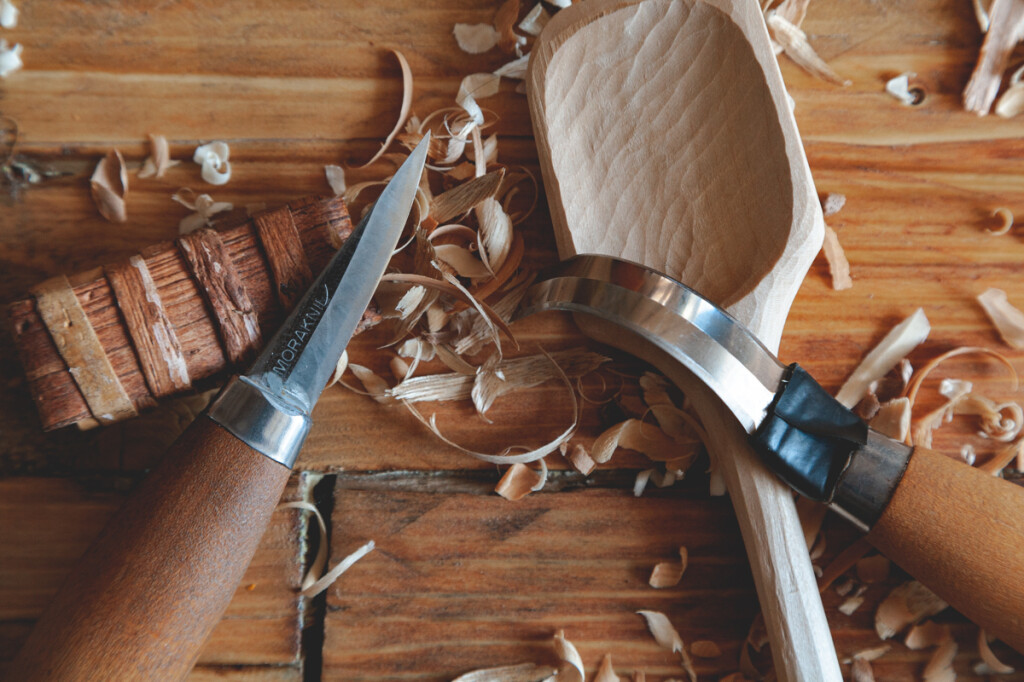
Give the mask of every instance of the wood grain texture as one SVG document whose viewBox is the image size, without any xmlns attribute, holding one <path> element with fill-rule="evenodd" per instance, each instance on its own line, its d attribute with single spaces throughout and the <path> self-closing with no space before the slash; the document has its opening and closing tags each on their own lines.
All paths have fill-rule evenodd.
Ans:
<svg viewBox="0 0 1024 682">
<path fill-rule="evenodd" d="M 823 220 L 810 173 L 757 2 L 623 2 L 612 0 L 581 5 L 560 13 L 549 23 L 534 49 L 529 76 L 531 109 L 559 253 L 564 258 L 580 253 L 605 254 L 636 261 L 686 283 L 735 315 L 772 350 L 777 349 L 790 304 L 822 240 Z M 780 680 L 840 680 L 840 673 L 790 491 L 768 472 L 746 443 L 745 433 L 714 395 L 664 353 L 630 333 L 599 320 L 576 320 L 591 337 L 634 353 L 658 367 L 689 396 L 712 440 L 708 443 L 734 504 L 748 548 Z"/>
<path fill-rule="evenodd" d="M 182 679 L 191 671 L 208 636 L 222 616 L 252 558 L 291 473 L 289 469 L 255 451 L 203 415 L 190 426 L 101 533 L 50 602 L 7 672 L 15 680 L 110 680 L 139 678 Z"/>
<path fill-rule="evenodd" d="M 868 535 L 872 543 L 887 556 L 964 614 L 1019 651 L 1024 653 L 1024 591 L 1014 577 L 1024 572 L 1024 552 L 1006 549 L 1024 547 L 1024 490 L 1002 479 L 971 468 L 944 455 L 919 447 L 914 451 L 903 477 L 887 509 Z"/>
<path fill-rule="evenodd" d="M 24 477 L 3 479 L 0 483 L 0 570 L 5 579 L 0 582 L 0 677 L 8 678 L 4 671 L 27 638 L 32 625 L 75 566 L 80 557 L 124 501 L 124 493 L 93 491 L 71 480 Z M 298 631 L 302 616 L 297 590 L 303 574 L 302 539 L 306 522 L 296 511 L 275 513 L 222 621 L 218 624 L 200 655 L 199 662 L 189 679 L 200 680 L 226 675 L 230 679 L 301 679 Z M 288 501 L 310 497 L 311 482 L 295 474 L 282 497 Z"/>
</svg>

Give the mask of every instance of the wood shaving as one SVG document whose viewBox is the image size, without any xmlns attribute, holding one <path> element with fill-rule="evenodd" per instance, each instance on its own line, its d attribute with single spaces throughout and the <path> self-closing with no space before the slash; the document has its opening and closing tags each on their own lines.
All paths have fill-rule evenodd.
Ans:
<svg viewBox="0 0 1024 682">
<path fill-rule="evenodd" d="M 413 76 L 408 62 L 403 53 L 392 48 L 391 53 L 395 56 L 401 68 L 403 83 L 403 93 L 398 120 L 392 130 L 388 135 L 379 151 L 359 168 L 366 168 L 382 157 L 394 139 L 401 131 L 410 113 L 413 96 Z M 346 202 L 350 201 L 346 195 Z"/>
<path fill-rule="evenodd" d="M 862 650 L 853 655 L 853 660 L 873 661 L 882 657 L 892 649 L 891 645 L 885 644 L 887 645 L 883 645 Z"/>
<path fill-rule="evenodd" d="M 563 680 L 563 673 L 567 673 L 564 679 L 570 682 L 583 682 L 585 675 L 583 663 L 578 651 L 574 645 L 566 639 L 563 630 L 559 630 L 555 635 L 553 639 L 553 644 L 556 656 L 564 663 L 558 674 L 559 682 Z"/>
<path fill-rule="evenodd" d="M 974 666 L 974 672 L 977 674 L 1010 674 L 1015 672 L 1015 669 L 999 660 L 991 649 L 989 643 L 991 641 L 984 629 L 979 629 L 977 643 L 978 649 L 982 662 Z"/>
<path fill-rule="evenodd" d="M 888 639 L 907 626 L 938 613 L 949 606 L 930 590 L 917 581 L 909 581 L 893 589 L 883 602 L 879 606 L 875 616 L 875 629 L 881 639 Z"/>
<path fill-rule="evenodd" d="M 989 9 L 986 4 L 990 5 L 992 2 L 983 3 L 983 0 L 972 0 L 972 4 L 979 27 L 982 33 L 987 33 L 990 23 Z"/>
<path fill-rule="evenodd" d="M 99 161 L 90 180 L 91 191 L 92 197 L 101 215 L 111 222 L 124 223 L 127 219 L 125 199 L 128 189 L 128 176 L 124 160 L 120 152 L 115 149 L 107 153 L 105 157 Z"/>
<path fill-rule="evenodd" d="M 871 557 L 867 557 L 859 560 L 856 565 L 857 575 L 860 580 L 865 583 L 875 583 L 887 581 L 890 572 L 891 564 L 890 560 L 886 557 L 882 555 L 876 555 Z"/>
<path fill-rule="evenodd" d="M 823 216 L 825 217 L 829 217 L 836 214 L 845 206 L 846 200 L 845 195 L 837 193 L 829 193 L 822 202 Z"/>
<path fill-rule="evenodd" d="M 844 290 L 852 287 L 852 280 L 850 276 L 850 267 L 844 251 L 839 241 L 838 236 L 834 229 L 826 225 L 824 234 L 823 251 L 828 264 L 831 276 L 833 290 Z"/>
<path fill-rule="evenodd" d="M 913 407 L 920 387 L 931 372 L 948 359 L 969 354 L 987 355 L 999 361 L 1010 371 L 1012 379 L 1012 388 L 1015 392 L 1018 388 L 1018 378 L 1015 368 L 1006 357 L 999 353 L 986 348 L 966 346 L 961 346 L 948 351 L 933 359 L 920 369 L 907 386 L 907 395 Z"/>
<path fill-rule="evenodd" d="M 10 47 L 5 39 L 0 39 L 0 78 L 5 78 L 22 68 L 23 64 L 21 56 L 23 49 L 22 44 L 15 44 Z"/>
<path fill-rule="evenodd" d="M 444 244 L 435 247 L 437 257 L 446 264 L 452 267 L 458 276 L 471 279 L 480 279 L 493 277 L 493 273 L 468 249 L 452 244 Z"/>
<path fill-rule="evenodd" d="M 995 0 L 992 4 L 990 14 L 990 26 L 985 36 L 977 64 L 963 93 L 964 109 L 982 116 L 987 114 L 998 92 L 1008 60 L 1014 48 L 1024 35 L 1024 5 L 1017 0 Z"/>
<path fill-rule="evenodd" d="M 1021 81 L 1024 74 L 1024 65 L 1015 70 L 1009 80 L 1009 84 L 1007 89 L 999 99 L 996 105 L 995 111 L 998 116 L 1005 118 L 1010 118 L 1019 114 L 1024 108 L 1024 85 Z"/>
<path fill-rule="evenodd" d="M 907 72 L 891 79 L 885 84 L 885 91 L 890 95 L 899 101 L 905 106 L 912 106 L 918 103 L 918 95 L 911 91 L 909 83 L 911 78 L 915 77 L 916 73 Z"/>
<path fill-rule="evenodd" d="M 388 385 L 384 380 L 371 370 L 364 366 L 349 362 L 348 367 L 364 387 L 368 395 L 372 396 L 379 402 L 386 402 L 388 393 Z"/>
<path fill-rule="evenodd" d="M 327 387 L 333 386 L 334 384 L 338 383 L 348 366 L 348 356 L 347 350 L 342 352 L 342 354 L 337 363 L 334 371 L 330 379 L 327 384 Z"/>
<path fill-rule="evenodd" d="M 839 611 L 845 615 L 850 616 L 864 603 L 864 597 L 860 595 L 855 595 L 846 599 L 838 608 Z"/>
<path fill-rule="evenodd" d="M 524 80 L 526 76 L 529 59 L 529 55 L 525 55 L 505 64 L 497 69 L 494 73 L 495 76 L 518 80 Z"/>
<path fill-rule="evenodd" d="M 864 659 L 855 659 L 852 664 L 851 669 L 851 678 L 852 682 L 875 682 L 875 677 L 870 663 Z"/>
<path fill-rule="evenodd" d="M 325 165 L 324 169 L 326 178 L 334 196 L 343 196 L 346 192 L 347 187 L 344 169 L 340 166 L 336 165 Z"/>
<path fill-rule="evenodd" d="M 137 172 L 137 177 L 141 179 L 152 177 L 161 178 L 165 175 L 167 168 L 181 164 L 180 160 L 171 160 L 170 158 L 168 142 L 164 136 L 160 135 L 149 134 L 151 150 L 150 154 L 145 160 L 141 169 Z"/>
<path fill-rule="evenodd" d="M 459 216 L 467 213 L 486 199 L 493 198 L 499 189 L 505 176 L 505 169 L 500 169 L 473 179 L 439 195 L 431 202 L 430 217 L 439 224 L 445 223 Z"/>
<path fill-rule="evenodd" d="M 538 490 L 544 486 L 546 479 L 547 469 L 545 465 L 540 473 L 521 463 L 515 463 L 505 473 L 495 488 L 495 492 L 509 501 L 517 501 L 534 491 Z M 543 458 L 539 462 L 544 463 Z"/>
<path fill-rule="evenodd" d="M 1024 348 L 1024 312 L 1010 304 L 1004 291 L 996 288 L 990 288 L 976 297 L 978 301 L 1002 338 L 1010 347 L 1020 350 Z"/>
<path fill-rule="evenodd" d="M 951 638 L 942 643 L 936 650 L 924 669 L 922 678 L 924 682 L 954 682 L 956 678 L 953 662 L 958 648 L 955 640 Z"/>
<path fill-rule="evenodd" d="M 794 62 L 810 74 L 827 82 L 842 86 L 850 85 L 851 81 L 843 79 L 822 60 L 809 44 L 806 34 L 798 27 L 774 10 L 769 10 L 765 15 L 766 23 L 772 38 Z"/>
<path fill-rule="evenodd" d="M 539 666 L 533 663 L 524 663 L 515 665 L 496 667 L 471 671 L 460 676 L 451 682 L 537 682 L 551 678 L 556 673 L 555 669 L 548 666 Z"/>
<path fill-rule="evenodd" d="M 1015 467 L 1020 471 L 1024 469 L 1024 437 L 1006 446 L 998 451 L 987 461 L 978 467 L 982 471 L 998 476 L 1004 468 L 1010 465 L 1010 463 L 1016 461 Z"/>
<path fill-rule="evenodd" d="M 499 34 L 492 25 L 483 23 L 475 24 L 455 23 L 453 33 L 460 50 L 470 54 L 479 54 L 489 51 L 497 45 L 499 40 Z"/>
<path fill-rule="evenodd" d="M 722 653 L 719 647 L 715 642 L 707 640 L 697 640 L 690 646 L 690 651 L 693 656 L 701 658 L 718 658 Z"/>
<path fill-rule="evenodd" d="M 603 657 L 597 672 L 592 682 L 620 682 L 621 678 L 615 674 L 612 663 L 611 654 L 607 653 Z"/>
<path fill-rule="evenodd" d="M 188 188 L 182 188 L 172 196 L 172 200 L 193 211 L 191 215 L 185 217 L 179 223 L 179 235 L 185 235 L 203 227 L 209 227 L 213 225 L 212 217 L 219 213 L 233 210 L 233 204 L 228 202 L 217 202 L 208 194 L 196 195 L 194 191 Z"/>
<path fill-rule="evenodd" d="M 801 26 L 805 18 L 807 10 L 810 0 L 784 0 L 775 7 L 776 13 L 797 27 Z"/>
<path fill-rule="evenodd" d="M 472 130 L 484 123 L 484 117 L 483 112 L 476 100 L 478 98 L 482 99 L 498 94 L 501 77 L 492 73 L 476 73 L 465 76 L 461 82 L 456 97 L 456 104 L 464 110 L 469 116 L 473 125 L 462 128 L 459 134 L 468 137 Z"/>
<path fill-rule="evenodd" d="M 1008 208 L 1000 207 L 994 210 L 992 214 L 993 217 L 998 217 L 1003 221 L 1000 228 L 988 230 L 989 234 L 996 236 L 1001 236 L 1009 233 L 1013 226 L 1014 220 L 1014 215 Z"/>
<path fill-rule="evenodd" d="M 690 658 L 683 641 L 677 631 L 663 613 L 656 611 L 641 610 L 636 612 L 645 618 L 649 630 L 659 645 L 676 653 L 680 654 L 682 664 L 689 677 L 691 682 L 697 682 L 697 676 Z"/>
<path fill-rule="evenodd" d="M 860 538 L 842 551 L 825 567 L 819 581 L 819 590 L 823 593 L 832 583 L 849 570 L 854 567 L 858 560 L 873 550 L 873 546 L 864 538 Z"/>
<path fill-rule="evenodd" d="M 851 408 L 867 393 L 871 383 L 883 377 L 916 347 L 926 339 L 930 330 L 930 324 L 923 310 L 919 307 L 915 312 L 891 330 L 874 349 L 870 352 L 853 372 L 836 395 L 836 399 L 846 407 Z"/>
<path fill-rule="evenodd" d="M 574 469 L 585 476 L 589 475 L 595 468 L 596 464 L 585 447 L 581 444 L 576 443 L 572 448 L 571 452 L 566 457 Z"/>
<path fill-rule="evenodd" d="M 635 497 L 640 497 L 645 489 L 648 482 L 653 482 L 657 488 L 669 487 L 676 482 L 676 474 L 672 471 L 661 472 L 656 469 L 647 469 L 638 473 L 634 483 L 634 487 L 633 492 Z"/>
<path fill-rule="evenodd" d="M 899 442 L 904 442 L 910 433 L 911 425 L 911 408 L 909 398 L 901 397 L 892 400 L 880 405 L 875 415 L 869 422 L 871 428 L 888 437 Z"/>
<path fill-rule="evenodd" d="M 328 554 L 328 537 L 326 524 L 318 508 L 309 501 L 296 501 L 280 504 L 276 509 L 297 509 L 314 514 L 320 530 L 320 542 L 316 556 L 303 580 L 300 590 L 301 595 L 308 598 L 314 597 L 325 590 L 353 565 L 375 548 L 375 543 L 371 540 L 344 558 L 334 567 L 318 578 L 316 577 L 326 565 Z"/>
<path fill-rule="evenodd" d="M 912 626 L 904 640 L 904 645 L 910 650 L 919 650 L 938 646 L 952 637 L 949 625 L 937 623 L 929 620 Z"/>
<path fill-rule="evenodd" d="M 513 29 L 518 18 L 520 7 L 520 0 L 505 0 L 494 15 L 494 28 L 498 35 L 501 49 L 507 52 L 515 50 L 526 43 L 525 39 L 515 33 Z"/>
<path fill-rule="evenodd" d="M 609 461 L 616 448 L 623 448 L 638 451 L 655 461 L 668 461 L 678 457 L 678 445 L 659 428 L 636 419 L 628 419 L 603 432 L 594 442 L 591 455 L 595 462 L 602 463 Z"/>
<path fill-rule="evenodd" d="M 2 0 L 0 3 L 0 27 L 7 29 L 14 28 L 17 26 L 19 11 L 15 5 L 9 0 Z"/>
<path fill-rule="evenodd" d="M 680 563 L 666 562 L 660 562 L 655 566 L 649 579 L 649 586 L 659 589 L 662 588 L 673 587 L 679 583 L 688 565 L 688 553 L 686 547 L 680 547 Z"/>
<path fill-rule="evenodd" d="M 518 25 L 519 30 L 530 35 L 539 36 L 544 27 L 550 19 L 550 15 L 546 12 L 541 3 L 537 3 Z"/>
<path fill-rule="evenodd" d="M 231 165 L 229 161 L 230 151 L 228 144 L 222 141 L 216 141 L 197 147 L 193 155 L 193 161 L 201 166 L 201 176 L 204 181 L 213 185 L 225 185 L 231 178 Z"/>
</svg>

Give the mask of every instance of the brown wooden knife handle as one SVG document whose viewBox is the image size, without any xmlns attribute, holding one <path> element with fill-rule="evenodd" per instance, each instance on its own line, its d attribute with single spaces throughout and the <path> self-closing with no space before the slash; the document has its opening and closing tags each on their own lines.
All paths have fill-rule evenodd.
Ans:
<svg viewBox="0 0 1024 682">
<path fill-rule="evenodd" d="M 203 414 L 184 432 L 160 463 L 123 506 L 70 575 L 40 619 L 10 670 L 10 680 L 172 680 L 184 678 L 193 666 L 205 640 L 222 615 L 254 554 L 291 471 L 248 446 Z"/>
<path fill-rule="evenodd" d="M 1024 652 L 1024 588 L 1020 585 L 1024 571 L 1024 490 L 1014 484 L 924 448 L 915 448 L 905 472 L 889 504 L 868 535 L 869 540 L 884 554 L 977 624 L 1020 652 Z"/>
</svg>

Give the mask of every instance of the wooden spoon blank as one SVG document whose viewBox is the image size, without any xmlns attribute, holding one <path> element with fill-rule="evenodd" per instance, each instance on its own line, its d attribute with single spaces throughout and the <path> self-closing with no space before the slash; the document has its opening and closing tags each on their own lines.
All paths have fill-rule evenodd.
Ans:
<svg viewBox="0 0 1024 682">
<path fill-rule="evenodd" d="M 534 47 L 527 84 L 534 129 L 560 257 L 592 252 L 635 260 L 687 283 L 740 319 L 770 348 L 776 351 L 789 306 L 823 238 L 823 218 L 758 4 L 753 0 L 591 0 L 560 12 L 550 21 Z M 731 494 L 748 551 L 780 679 L 822 681 L 842 679 L 790 490 L 762 466 L 731 414 L 708 389 L 660 351 L 622 332 L 581 316 L 576 321 L 592 337 L 630 351 L 654 363 L 693 399 L 711 439 L 709 446 Z"/>
</svg>

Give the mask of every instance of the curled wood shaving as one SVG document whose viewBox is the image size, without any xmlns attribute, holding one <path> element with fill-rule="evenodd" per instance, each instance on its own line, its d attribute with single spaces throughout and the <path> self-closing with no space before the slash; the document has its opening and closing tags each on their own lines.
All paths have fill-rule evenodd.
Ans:
<svg viewBox="0 0 1024 682">
<path fill-rule="evenodd" d="M 337 363 L 334 371 L 330 379 L 327 384 L 327 387 L 333 386 L 334 384 L 338 383 L 348 366 L 348 356 L 347 350 L 342 352 L 342 354 Z"/>
<path fill-rule="evenodd" d="M 1024 437 L 1008 445 L 996 452 L 996 454 L 983 464 L 978 467 L 982 471 L 998 476 L 1002 471 L 1006 467 L 1012 462 L 1016 461 L 1015 467 L 1019 470 L 1024 470 Z"/>
<path fill-rule="evenodd" d="M 595 676 L 593 682 L 620 682 L 621 678 L 615 674 L 610 653 L 606 653 L 602 659 L 601 663 Z"/>
<path fill-rule="evenodd" d="M 208 194 L 196 195 L 194 191 L 188 188 L 182 188 L 172 196 L 172 200 L 193 211 L 191 215 L 185 217 L 179 223 L 179 235 L 189 234 L 202 227 L 208 227 L 212 225 L 212 217 L 219 213 L 233 210 L 233 204 L 228 202 L 217 202 Z"/>
<path fill-rule="evenodd" d="M 990 18 L 988 8 L 983 4 L 983 0 L 972 0 L 972 4 L 979 27 L 982 33 L 987 33 L 990 25 Z"/>
<path fill-rule="evenodd" d="M 974 354 L 987 355 L 1001 362 L 1011 373 L 1013 390 L 1016 391 L 1018 387 L 1018 378 L 1015 368 L 1006 357 L 995 351 L 981 347 L 961 346 L 948 351 L 933 359 L 920 369 L 907 386 L 907 396 L 910 400 L 912 407 L 915 402 L 917 394 L 924 381 L 933 370 L 946 360 L 968 354 Z"/>
<path fill-rule="evenodd" d="M 875 629 L 881 639 L 888 639 L 907 626 L 938 613 L 949 605 L 939 598 L 930 590 L 917 581 L 908 581 L 892 590 L 876 611 L 875 622 Z"/>
<path fill-rule="evenodd" d="M 870 352 L 853 372 L 836 395 L 836 399 L 846 407 L 851 408 L 866 394 L 872 382 L 879 380 L 883 377 L 917 346 L 926 339 L 931 327 L 923 310 L 919 308 L 911 315 L 891 330 L 874 349 Z"/>
<path fill-rule="evenodd" d="M 324 170 L 327 181 L 332 191 L 335 196 L 343 196 L 346 192 L 347 187 L 344 169 L 340 166 L 336 165 L 325 165 Z"/>
<path fill-rule="evenodd" d="M 635 497 L 640 497 L 645 489 L 648 482 L 654 482 L 655 486 L 659 488 L 663 488 L 673 485 L 676 481 L 676 473 L 672 471 L 661 472 L 656 469 L 647 469 L 638 473 L 634 483 L 634 487 L 633 492 Z"/>
<path fill-rule="evenodd" d="M 396 57 L 402 71 L 403 87 L 403 95 L 398 119 L 394 127 L 385 140 L 380 150 L 369 160 L 358 168 L 366 168 L 382 157 L 394 139 L 402 130 L 411 109 L 413 94 L 413 78 L 410 66 L 403 53 L 395 49 L 391 49 L 392 54 Z M 350 201 L 346 196 L 346 202 Z"/>
<path fill-rule="evenodd" d="M 891 79 L 885 84 L 885 91 L 890 95 L 899 101 L 905 106 L 912 106 L 918 103 L 918 95 L 911 91 L 909 83 L 911 78 L 915 77 L 916 73 L 907 72 Z"/>
<path fill-rule="evenodd" d="M 525 39 L 515 33 L 513 29 L 519 14 L 520 0 L 505 0 L 494 15 L 494 28 L 498 34 L 501 49 L 508 52 L 515 50 L 526 43 Z"/>
<path fill-rule="evenodd" d="M 571 682 L 583 682 L 585 675 L 583 663 L 578 651 L 574 645 L 566 639 L 563 630 L 559 630 L 555 635 L 553 639 L 553 644 L 556 656 L 564 663 L 558 675 L 558 679 L 562 681 L 563 673 L 567 673 L 565 679 Z"/>
<path fill-rule="evenodd" d="M 688 553 L 686 547 L 680 547 L 680 563 L 664 562 L 660 562 L 656 564 L 649 579 L 649 586 L 659 589 L 662 588 L 673 587 L 679 583 L 688 565 Z"/>
<path fill-rule="evenodd" d="M 492 197 L 488 197 L 475 206 L 474 211 L 480 227 L 481 242 L 480 247 L 481 258 L 491 272 L 495 271 L 501 268 L 510 252 L 512 240 L 512 222 L 498 201 Z"/>
<path fill-rule="evenodd" d="M 490 336 L 484 319 L 478 315 L 473 317 L 467 332 L 457 340 L 453 348 L 454 352 L 460 355 L 475 354 L 483 348 Z M 512 289 L 499 300 L 492 308 L 494 314 L 504 321 L 508 321 L 513 313 L 517 308 L 533 280 L 531 277 Z M 470 311 L 459 314 L 464 315 Z"/>
<path fill-rule="evenodd" d="M 493 73 L 478 73 L 465 76 L 460 84 L 455 103 L 464 110 L 470 117 L 472 125 L 463 127 L 459 134 L 465 139 L 474 130 L 484 123 L 484 117 L 483 112 L 476 100 L 478 98 L 483 99 L 494 95 L 498 93 L 501 78 Z"/>
<path fill-rule="evenodd" d="M 880 405 L 874 417 L 869 421 L 869 425 L 875 430 L 892 439 L 902 442 L 906 440 L 910 432 L 911 424 L 911 406 L 908 398 L 900 397 Z"/>
<path fill-rule="evenodd" d="M 837 193 L 829 193 L 822 202 L 823 216 L 825 217 L 829 217 L 836 214 L 845 206 L 846 200 L 845 195 Z"/>
<path fill-rule="evenodd" d="M 585 476 L 589 475 L 597 465 L 591 457 L 584 445 L 576 443 L 567 458 L 570 463 L 577 471 Z"/>
<path fill-rule="evenodd" d="M 23 50 L 22 44 L 15 44 L 10 47 L 5 39 L 0 39 L 0 78 L 5 78 L 22 68 L 23 64 L 21 57 Z"/>
<path fill-rule="evenodd" d="M 475 24 L 455 23 L 453 33 L 460 50 L 470 54 L 479 54 L 489 51 L 499 43 L 499 34 L 492 25 L 483 23 Z"/>
<path fill-rule="evenodd" d="M 1004 291 L 996 288 L 989 288 L 976 298 L 1004 341 L 1010 346 L 1019 350 L 1024 348 L 1024 312 L 1010 304 Z"/>
<path fill-rule="evenodd" d="M 928 662 L 923 672 L 923 682 L 954 682 L 956 678 L 953 662 L 958 648 L 955 640 L 951 638 L 942 643 L 936 650 Z"/>
<path fill-rule="evenodd" d="M 904 640 L 904 645 L 910 650 L 919 650 L 937 646 L 952 638 L 949 624 L 939 624 L 934 621 L 928 620 L 911 627 Z"/>
<path fill-rule="evenodd" d="M 995 0 L 992 5 L 990 15 L 991 23 L 980 52 L 978 61 L 963 94 L 964 108 L 981 116 L 986 115 L 997 94 L 1007 62 L 1014 48 L 1024 35 L 1024 6 L 1016 0 Z"/>
<path fill-rule="evenodd" d="M 875 677 L 870 662 L 864 659 L 854 659 L 851 668 L 851 678 L 852 682 L 875 682 Z"/>
<path fill-rule="evenodd" d="M 977 642 L 979 654 L 983 661 L 973 667 L 976 674 L 1010 674 L 1015 672 L 1015 669 L 999 660 L 991 649 L 989 643 L 991 640 L 984 629 L 979 629 Z"/>
<path fill-rule="evenodd" d="M 1000 228 L 988 230 L 989 234 L 996 236 L 1001 236 L 1009 233 L 1014 224 L 1014 215 L 1008 208 L 1000 207 L 993 210 L 992 216 L 1001 218 L 1002 224 Z"/>
<path fill-rule="evenodd" d="M 149 138 L 151 147 L 151 153 L 145 160 L 142 167 L 137 173 L 137 177 L 143 179 L 151 177 L 162 178 L 166 172 L 167 168 L 180 164 L 180 160 L 171 160 L 170 158 L 168 142 L 164 136 L 160 135 L 149 134 Z"/>
<path fill-rule="evenodd" d="M 348 367 L 364 387 L 368 395 L 372 396 L 379 402 L 386 402 L 388 394 L 388 385 L 383 379 L 367 367 L 349 362 Z"/>
<path fill-rule="evenodd" d="M 645 618 L 649 630 L 659 645 L 675 653 L 679 653 L 683 667 L 692 682 L 697 682 L 697 676 L 683 641 L 677 631 L 663 613 L 655 611 L 642 610 L 636 612 Z"/>
<path fill-rule="evenodd" d="M 0 27 L 8 29 L 16 27 L 19 15 L 19 11 L 15 5 L 9 0 L 3 0 L 0 3 Z"/>
<path fill-rule="evenodd" d="M 765 15 L 766 22 L 772 38 L 794 62 L 810 74 L 827 82 L 842 86 L 850 85 L 851 81 L 843 79 L 822 60 L 809 44 L 806 34 L 798 27 L 774 10 L 769 10 Z"/>
<path fill-rule="evenodd" d="M 230 151 L 228 144 L 222 141 L 216 141 L 197 147 L 194 153 L 193 161 L 201 166 L 201 176 L 204 181 L 213 185 L 222 185 L 227 183 L 231 176 L 231 165 L 229 161 Z"/>
<path fill-rule="evenodd" d="M 721 651 L 719 647 L 715 642 L 707 640 L 697 640 L 691 645 L 690 649 L 691 655 L 701 658 L 716 658 L 721 655 Z"/>
<path fill-rule="evenodd" d="M 546 479 L 547 469 L 543 459 L 539 459 L 543 467 L 541 472 L 536 471 L 522 463 L 515 463 L 504 474 L 495 488 L 495 492 L 509 501 L 518 501 L 530 493 L 543 488 Z"/>
<path fill-rule="evenodd" d="M 842 613 L 848 616 L 853 614 L 864 602 L 864 597 L 861 595 L 852 595 L 843 602 L 837 609 Z"/>
<path fill-rule="evenodd" d="M 678 445 L 659 428 L 636 419 L 628 419 L 608 429 L 595 440 L 592 449 L 592 456 L 595 462 L 602 463 L 608 462 L 617 447 L 638 451 L 655 461 L 668 461 L 678 457 Z"/>
<path fill-rule="evenodd" d="M 852 280 L 850 276 L 850 267 L 844 251 L 839 241 L 838 236 L 834 229 L 826 225 L 823 246 L 823 252 L 828 263 L 832 281 L 832 289 L 837 290 L 844 290 L 852 287 Z"/>
<path fill-rule="evenodd" d="M 93 199 L 101 215 L 109 221 L 121 223 L 125 222 L 127 218 L 125 199 L 128 189 L 128 176 L 124 160 L 120 152 L 115 149 L 107 153 L 105 157 L 99 161 L 90 180 L 91 191 Z"/>
<path fill-rule="evenodd" d="M 479 369 L 474 378 L 470 396 L 479 414 L 485 414 L 497 398 L 511 391 L 533 387 L 562 375 L 577 377 L 592 371 L 609 359 L 581 348 L 552 354 L 544 353 L 505 361 L 501 360 L 497 353 L 492 354 Z M 602 461 L 595 457 L 596 462 Z"/>
<path fill-rule="evenodd" d="M 1010 78 L 1008 87 L 996 104 L 995 113 L 1001 117 L 1008 118 L 1018 115 L 1024 108 L 1024 85 L 1021 81 L 1024 74 L 1024 65 L 1013 72 Z"/>
<path fill-rule="evenodd" d="M 550 15 L 546 12 L 541 3 L 537 3 L 518 25 L 519 30 L 530 35 L 536 36 L 540 34 L 544 27 L 550 19 Z"/>
<path fill-rule="evenodd" d="M 494 73 L 497 76 L 510 79 L 521 80 L 525 79 L 529 61 L 529 55 L 524 55 L 498 68 Z"/>
<path fill-rule="evenodd" d="M 888 578 L 891 565 L 890 559 L 882 555 L 876 555 L 871 557 L 867 557 L 859 560 L 856 565 L 858 578 L 865 583 L 872 583 L 883 582 Z"/>
<path fill-rule="evenodd" d="M 537 682 L 548 679 L 557 672 L 549 666 L 539 666 L 533 663 L 523 663 L 518 665 L 496 667 L 471 671 L 460 676 L 451 682 Z"/>
<path fill-rule="evenodd" d="M 854 566 L 858 560 L 874 549 L 864 537 L 853 543 L 837 555 L 825 568 L 819 582 L 819 590 L 823 592 L 837 579 Z"/>
<path fill-rule="evenodd" d="M 778 15 L 784 18 L 795 26 L 800 27 L 805 17 L 810 0 L 783 0 L 775 9 Z"/>
<path fill-rule="evenodd" d="M 499 169 L 459 185 L 435 197 L 430 206 L 430 217 L 439 224 L 445 223 L 461 215 L 467 213 L 486 199 L 493 197 L 500 187 L 505 176 L 505 169 Z"/>
<path fill-rule="evenodd" d="M 320 543 L 317 554 L 303 580 L 300 592 L 303 597 L 312 598 L 324 591 L 354 564 L 375 548 L 375 543 L 371 540 L 341 560 L 336 566 L 325 573 L 319 578 L 315 578 L 326 565 L 328 553 L 328 539 L 326 524 L 318 508 L 308 501 L 296 501 L 280 504 L 276 509 L 297 509 L 308 512 L 313 513 L 317 520 L 320 531 Z"/>
<path fill-rule="evenodd" d="M 873 661 L 882 657 L 892 649 L 892 645 L 884 645 L 862 650 L 856 653 L 852 657 L 854 661 L 858 660 Z"/>
<path fill-rule="evenodd" d="M 479 279 L 493 277 L 492 273 L 483 262 L 476 258 L 470 250 L 453 244 L 445 244 L 434 247 L 439 260 L 450 266 L 458 276 L 471 279 Z"/>
</svg>

